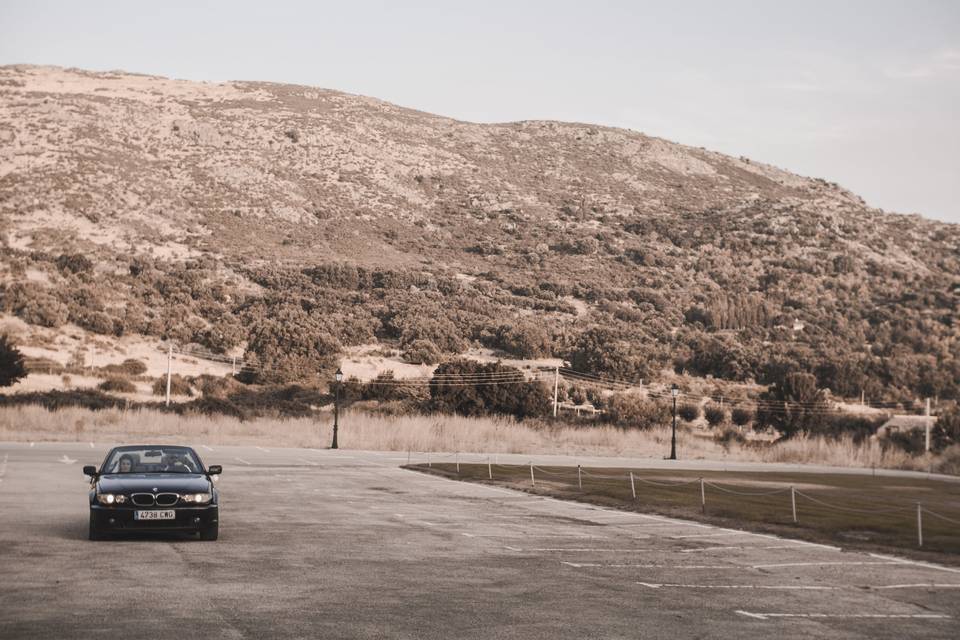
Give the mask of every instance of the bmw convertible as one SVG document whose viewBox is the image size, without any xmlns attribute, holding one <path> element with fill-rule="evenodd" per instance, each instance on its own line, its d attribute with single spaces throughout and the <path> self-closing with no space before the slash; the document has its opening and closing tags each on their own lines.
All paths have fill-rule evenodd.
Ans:
<svg viewBox="0 0 960 640">
<path fill-rule="evenodd" d="M 83 467 L 83 473 L 91 478 L 89 497 L 90 510 L 89 540 L 98 540 L 110 534 L 141 531 L 195 533 L 203 540 L 218 539 L 219 519 L 218 493 L 213 481 L 222 473 L 222 466 L 215 465 L 205 468 L 196 452 L 189 447 L 160 445 L 154 446 L 118 446 L 109 452 L 99 470 L 92 465 Z"/>
</svg>

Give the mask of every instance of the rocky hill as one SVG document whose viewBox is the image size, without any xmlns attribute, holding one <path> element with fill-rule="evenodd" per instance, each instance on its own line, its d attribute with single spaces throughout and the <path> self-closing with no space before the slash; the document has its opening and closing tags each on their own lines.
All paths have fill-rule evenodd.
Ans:
<svg viewBox="0 0 960 640">
<path fill-rule="evenodd" d="M 432 361 L 480 344 L 522 357 L 558 356 L 597 374 L 626 378 L 655 376 L 665 368 L 737 380 L 762 380 L 785 368 L 809 370 L 837 394 L 893 398 L 957 394 L 960 377 L 957 305 L 960 287 L 960 227 L 921 218 L 884 213 L 832 182 L 622 129 L 561 122 L 470 124 L 326 89 L 256 82 L 198 83 L 125 73 L 99 73 L 48 67 L 0 67 L 0 204 L 4 310 L 49 328 L 71 322 L 100 333 L 156 335 L 221 351 L 240 345 L 264 368 L 301 373 L 348 346 L 379 342 L 399 347 L 410 361 Z"/>
</svg>

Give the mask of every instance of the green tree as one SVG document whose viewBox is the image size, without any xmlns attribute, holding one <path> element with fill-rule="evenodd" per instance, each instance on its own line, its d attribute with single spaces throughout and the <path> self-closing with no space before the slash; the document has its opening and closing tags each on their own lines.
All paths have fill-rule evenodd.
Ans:
<svg viewBox="0 0 960 640">
<path fill-rule="evenodd" d="M 290 305 L 276 310 L 274 316 L 260 319 L 251 327 L 248 347 L 244 358 L 250 365 L 251 374 L 246 377 L 260 383 L 277 384 L 316 379 L 322 371 L 322 379 L 329 380 L 337 365 L 341 344 L 299 306 Z"/>
<path fill-rule="evenodd" d="M 0 336 L 0 387 L 11 386 L 21 379 L 27 376 L 27 372 L 22 354 L 11 341 L 5 333 Z"/>
<path fill-rule="evenodd" d="M 724 409 L 718 405 L 710 404 L 704 410 L 704 415 L 709 425 L 714 428 L 723 425 L 728 419 L 728 415 L 725 409 Z"/>
<path fill-rule="evenodd" d="M 740 407 L 735 407 L 731 413 L 731 419 L 734 424 L 740 427 L 746 426 L 752 422 L 754 418 L 754 412 L 748 408 Z"/>
<path fill-rule="evenodd" d="M 700 406 L 695 403 L 681 403 L 677 409 L 677 413 L 685 422 L 692 422 L 701 416 Z"/>
<path fill-rule="evenodd" d="M 640 429 L 648 429 L 669 424 L 671 417 L 671 408 L 667 403 L 649 400 L 636 393 L 618 393 L 609 397 L 602 417 L 603 421 L 623 427 L 628 427 Z"/>
<path fill-rule="evenodd" d="M 508 414 L 520 418 L 545 416 L 551 411 L 552 393 L 542 381 L 527 380 L 521 370 L 498 363 L 483 363 L 467 360 L 454 360 L 438 365 L 429 384 L 431 400 L 436 409 L 465 415 L 480 415 L 493 413 Z"/>
<path fill-rule="evenodd" d="M 781 432 L 785 438 L 790 438 L 800 432 L 814 432 L 822 421 L 826 411 L 829 407 L 826 393 L 817 387 L 816 377 L 809 373 L 792 372 L 787 374 L 780 380 L 772 385 L 760 395 L 756 419 L 756 426 L 770 426 Z"/>
</svg>

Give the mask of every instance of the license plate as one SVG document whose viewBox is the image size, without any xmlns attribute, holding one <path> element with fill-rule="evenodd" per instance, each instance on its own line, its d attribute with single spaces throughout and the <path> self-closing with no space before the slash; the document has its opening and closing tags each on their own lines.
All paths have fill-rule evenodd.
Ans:
<svg viewBox="0 0 960 640">
<path fill-rule="evenodd" d="M 151 511 L 135 511 L 135 520 L 166 520 L 175 519 L 175 510 L 153 510 Z"/>
</svg>

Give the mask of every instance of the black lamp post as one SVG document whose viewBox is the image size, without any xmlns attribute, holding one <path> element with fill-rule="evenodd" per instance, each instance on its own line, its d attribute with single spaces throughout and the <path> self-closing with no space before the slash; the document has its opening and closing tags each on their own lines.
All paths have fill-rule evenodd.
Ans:
<svg viewBox="0 0 960 640">
<path fill-rule="evenodd" d="M 331 448 L 334 449 L 338 449 L 338 421 L 340 392 L 340 384 L 343 378 L 343 374 L 339 366 L 335 374 L 335 409 L 334 414 L 333 437 Z"/>
<path fill-rule="evenodd" d="M 673 413 L 672 430 L 670 460 L 677 460 L 676 451 L 676 435 L 677 413 L 677 398 L 679 394 L 679 387 L 674 383 L 671 388 L 671 393 L 673 400 Z"/>
</svg>

